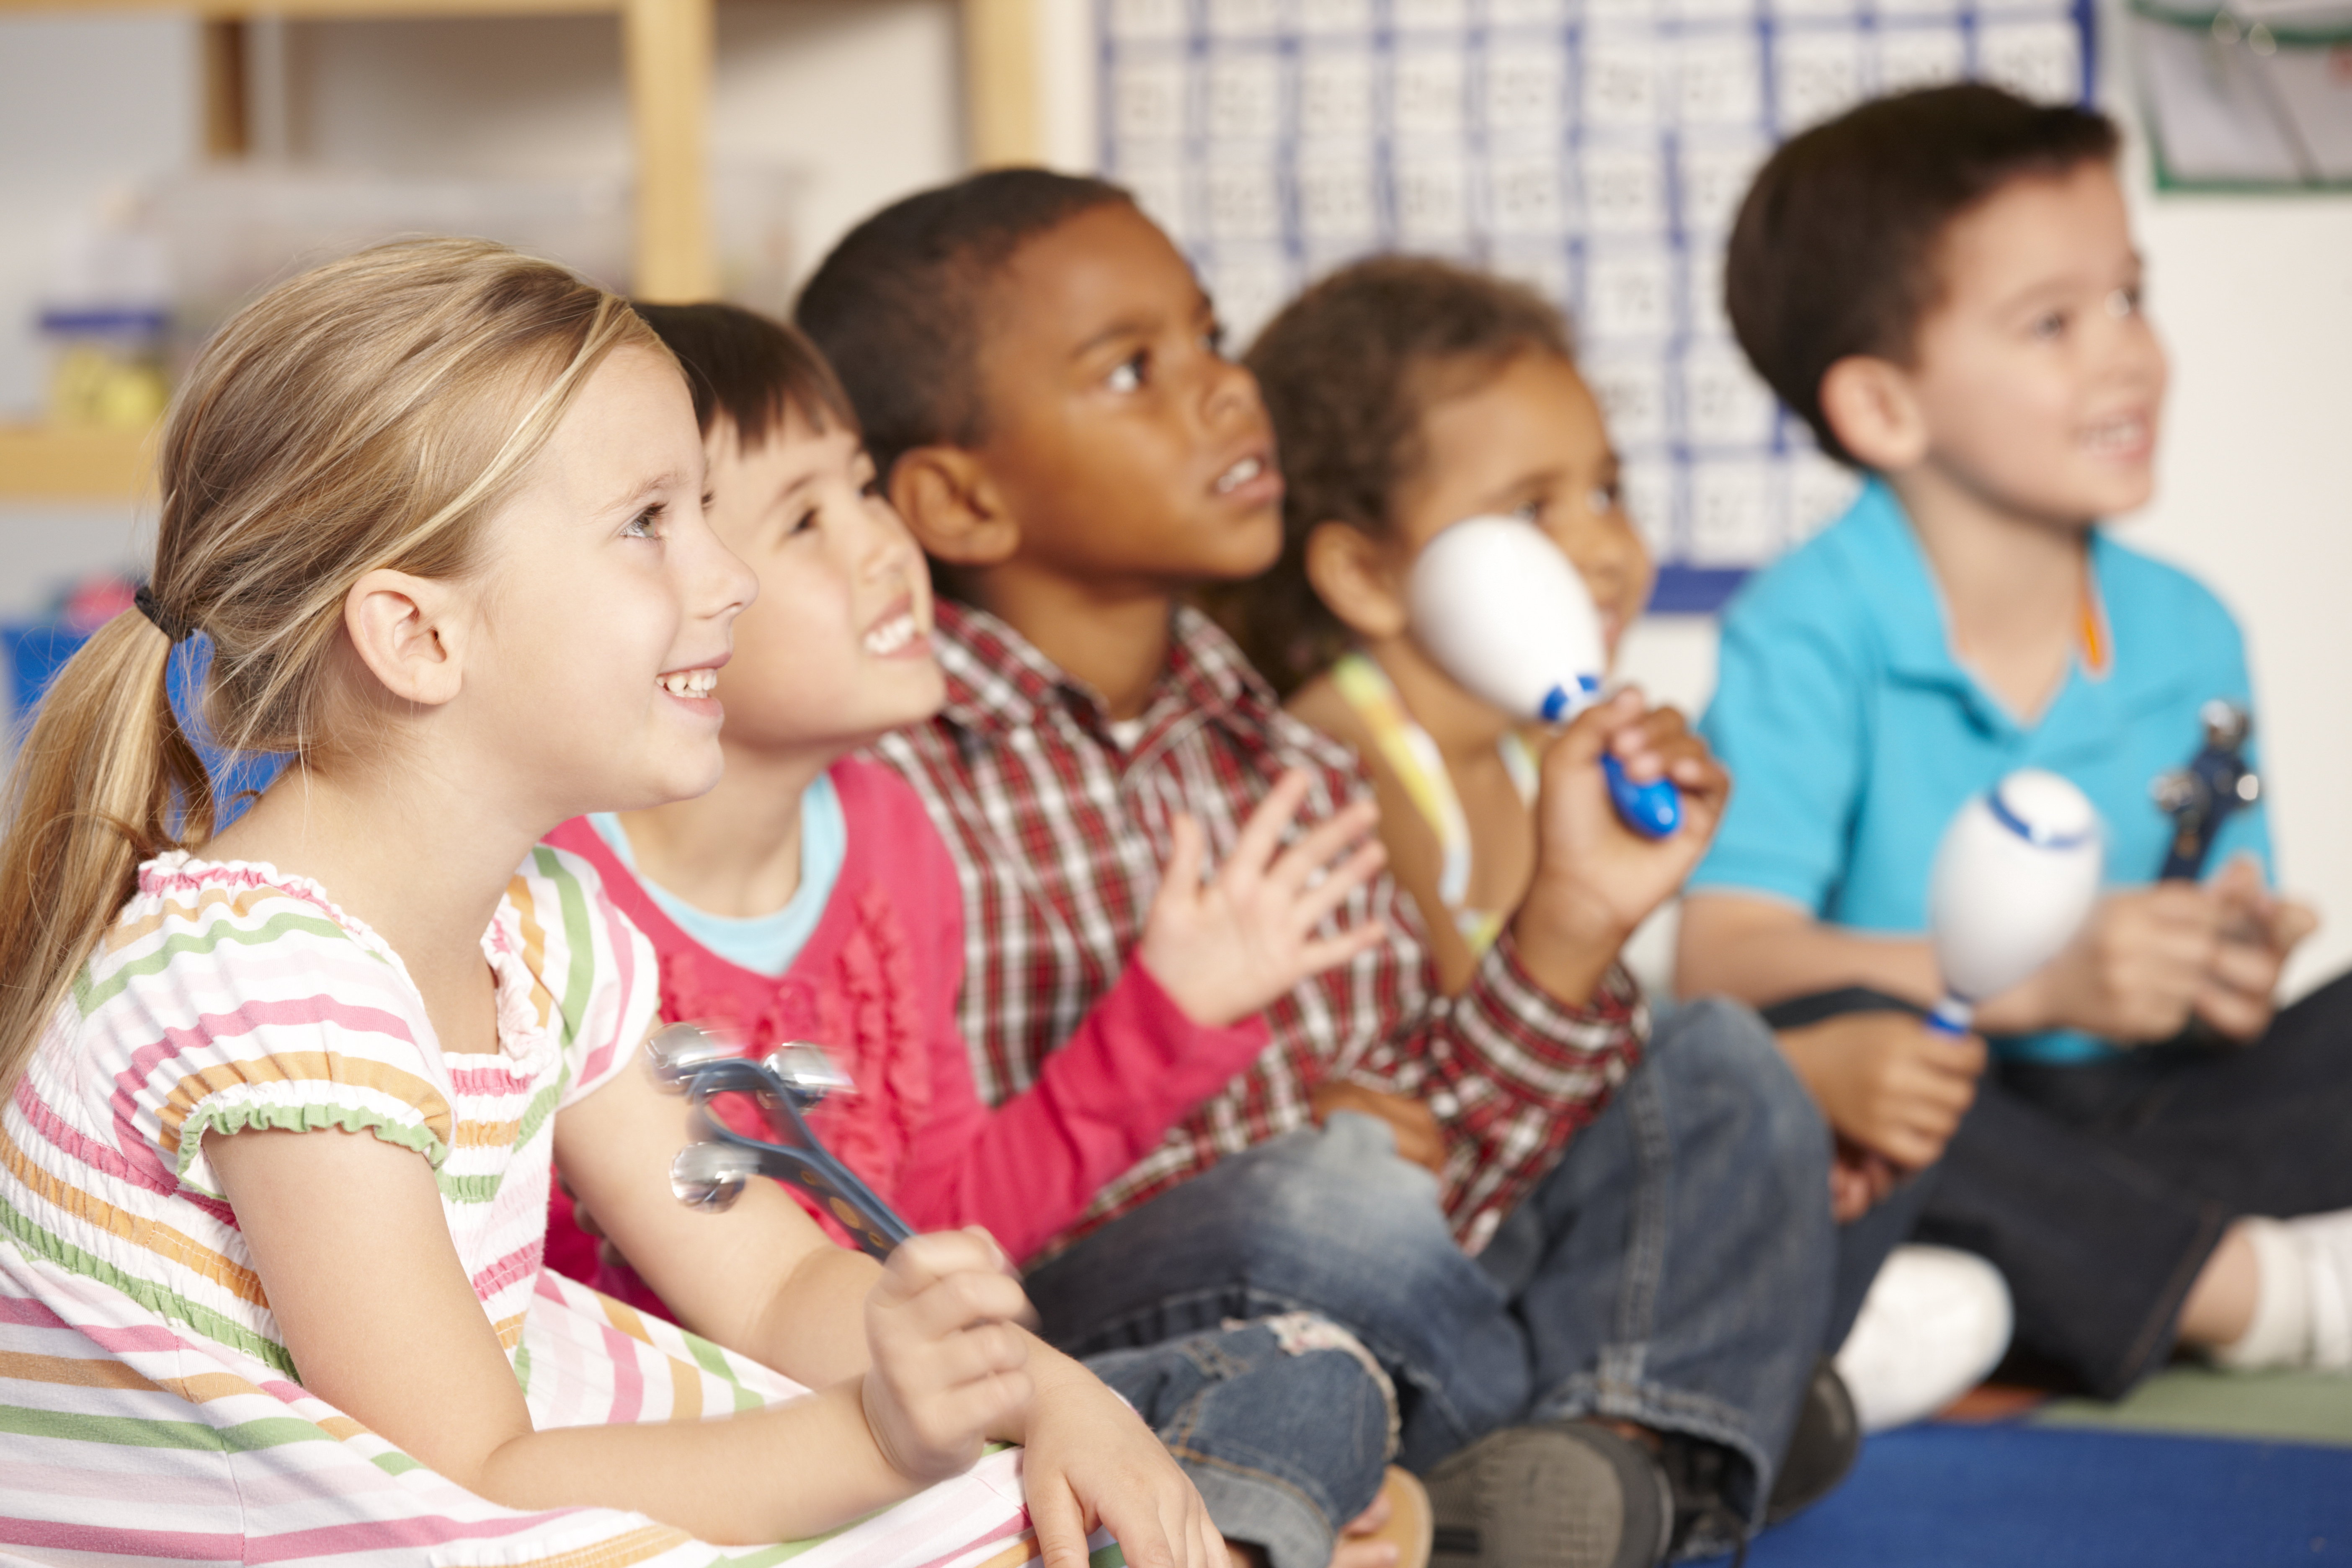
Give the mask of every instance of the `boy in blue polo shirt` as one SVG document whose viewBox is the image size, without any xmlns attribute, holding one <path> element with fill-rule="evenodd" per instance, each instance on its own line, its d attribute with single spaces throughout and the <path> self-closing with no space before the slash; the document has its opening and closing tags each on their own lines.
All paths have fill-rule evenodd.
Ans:
<svg viewBox="0 0 2352 1568">
<path fill-rule="evenodd" d="M 2010 1280 L 2021 1347 L 2116 1397 L 2180 1344 L 2231 1365 L 2352 1364 L 2351 985 L 2342 979 L 2273 1017 L 2272 996 L 2284 962 L 2315 917 L 2269 891 L 2269 842 L 2259 805 L 2227 819 L 2204 880 L 2157 880 L 2173 832 L 2149 786 L 2199 752 L 2207 702 L 2252 703 L 2240 633 L 2225 608 L 2195 579 L 2115 543 L 2095 521 L 2146 503 L 2168 367 L 2140 308 L 2140 276 L 2105 118 L 1967 85 L 1875 100 L 1786 143 L 1758 175 L 1730 240 L 1727 302 L 1743 349 L 1830 454 L 1871 476 L 1855 505 L 1821 536 L 1748 584 L 1725 616 L 1718 690 L 1701 728 L 1739 784 L 1711 853 L 1691 880 L 1679 945 L 1682 989 L 1725 992 L 1795 1016 L 1860 1006 L 1874 1022 L 1790 1058 L 1840 1134 L 1843 1163 L 1879 1203 L 1849 1231 L 1845 1308 L 1906 1229 L 1988 1257 Z M 1968 797 L 2027 764 L 2071 777 L 2105 818 L 2108 887 L 2084 932 L 2061 958 L 1976 1015 L 1994 1050 L 1930 1036 L 1916 1016 L 1940 991 L 1925 933 L 1927 877 L 1942 829 Z"/>
</svg>

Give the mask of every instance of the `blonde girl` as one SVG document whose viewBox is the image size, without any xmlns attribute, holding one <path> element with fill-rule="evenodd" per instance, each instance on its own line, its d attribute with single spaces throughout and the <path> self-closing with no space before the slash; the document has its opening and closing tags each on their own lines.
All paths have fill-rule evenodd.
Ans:
<svg viewBox="0 0 2352 1568">
<path fill-rule="evenodd" d="M 702 443 L 677 366 L 626 306 L 555 267 L 478 242 L 425 241 L 377 248 L 280 285 L 232 320 L 194 364 L 162 437 L 162 511 L 152 586 L 62 671 L 20 756 L 0 868 L 0 1545 L 121 1556 L 238 1561 L 689 1563 L 858 1524 L 800 1557 L 804 1565 L 1021 1562 L 1024 1495 L 1044 1559 L 1075 1568 L 1097 1524 L 1119 1536 L 1130 1562 L 1198 1567 L 1223 1557 L 1196 1496 L 1150 1432 L 1089 1375 L 1019 1330 L 1026 1301 L 991 1243 L 961 1232 L 917 1238 L 882 1268 L 832 1245 L 766 1183 L 722 1215 L 682 1208 L 667 1179 L 688 1120 L 634 1063 L 656 1001 L 652 955 L 583 864 L 535 841 L 582 811 L 648 806 L 708 790 L 720 767 L 713 681 L 754 582 L 704 524 Z M 290 753 L 287 772 L 226 831 L 163 685 L 173 644 L 200 634 L 213 644 L 208 719 L 229 747 Z M 557 1166 L 692 1332 L 637 1315 L 539 1268 Z"/>
</svg>

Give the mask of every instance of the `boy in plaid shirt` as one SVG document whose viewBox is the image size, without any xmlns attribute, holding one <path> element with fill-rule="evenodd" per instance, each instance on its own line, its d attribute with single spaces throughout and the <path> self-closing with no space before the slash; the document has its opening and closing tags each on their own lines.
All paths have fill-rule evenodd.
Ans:
<svg viewBox="0 0 2352 1568">
<path fill-rule="evenodd" d="M 1826 1130 L 1760 1025 L 1744 1008 L 1701 1003 L 1656 1033 L 1617 949 L 1705 850 L 1728 784 L 1679 715 L 1624 694 L 1570 725 L 1543 757 L 1538 868 L 1529 895 L 1462 997 L 1439 994 L 1413 908 L 1384 875 L 1342 907 L 1339 925 L 1380 921 L 1383 941 L 1269 1009 L 1270 1043 L 1252 1066 L 1106 1190 L 1027 1279 L 1050 1338 L 1076 1349 L 1149 1342 L 1224 1319 L 1311 1306 L 1354 1330 L 1397 1376 L 1405 1402 L 1402 1461 L 1431 1475 L 1444 1560 L 1526 1565 L 1643 1563 L 1718 1550 L 1832 1485 L 1853 1452 L 1833 1375 L 1817 1363 L 1832 1272 Z M 1163 866 L 1203 838 L 1218 857 L 1286 771 L 1309 775 L 1305 825 L 1370 792 L 1355 755 L 1297 721 L 1184 594 L 1264 570 L 1278 549 L 1281 484 L 1267 419 L 1249 374 L 1221 353 L 1212 307 L 1174 247 L 1117 186 L 1027 170 L 992 173 L 907 199 L 862 224 L 825 260 L 801 300 L 797 319 L 841 372 L 891 498 L 933 560 L 948 701 L 940 718 L 878 748 L 925 799 L 962 872 L 969 963 L 961 1018 L 983 1097 L 1016 1094 L 1129 960 Z M 1616 825 L 1600 775 L 1605 748 L 1637 779 L 1674 776 L 1685 796 L 1684 829 L 1654 844 Z"/>
</svg>

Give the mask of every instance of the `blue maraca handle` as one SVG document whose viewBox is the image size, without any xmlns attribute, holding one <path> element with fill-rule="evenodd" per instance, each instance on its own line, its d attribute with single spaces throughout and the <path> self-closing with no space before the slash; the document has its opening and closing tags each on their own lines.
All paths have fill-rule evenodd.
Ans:
<svg viewBox="0 0 2352 1568">
<path fill-rule="evenodd" d="M 1682 817 L 1679 791 L 1671 779 L 1663 776 L 1646 785 L 1631 781 L 1615 754 L 1604 753 L 1601 760 L 1608 789 L 1617 815 L 1629 828 L 1644 837 L 1657 840 L 1671 836 L 1679 826 Z"/>
</svg>

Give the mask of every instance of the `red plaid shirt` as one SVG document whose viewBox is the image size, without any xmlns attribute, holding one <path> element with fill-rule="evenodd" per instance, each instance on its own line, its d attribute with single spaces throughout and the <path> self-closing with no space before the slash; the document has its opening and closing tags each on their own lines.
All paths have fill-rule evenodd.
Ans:
<svg viewBox="0 0 2352 1568">
<path fill-rule="evenodd" d="M 1220 630 L 1189 607 L 1175 612 L 1171 658 L 1129 745 L 1115 738 L 1102 701 L 998 619 L 970 606 L 941 602 L 936 642 L 949 696 L 937 720 L 887 737 L 876 748 L 921 795 L 961 868 L 968 973 L 959 1005 L 980 1093 L 993 1104 L 1019 1092 L 1119 974 L 1138 940 L 1171 846 L 1170 820 L 1187 810 L 1202 824 L 1213 856 L 1228 854 L 1247 815 L 1286 768 L 1303 767 L 1314 782 L 1299 820 L 1312 824 L 1370 788 L 1355 753 L 1291 716 Z M 1631 1069 L 1647 1036 L 1647 1010 L 1631 976 L 1615 968 L 1588 1008 L 1564 1008 L 1522 969 L 1507 931 L 1458 1000 L 1439 993 L 1412 900 L 1383 873 L 1333 917 L 1342 927 L 1377 915 L 1390 938 L 1349 964 L 1305 984 L 1268 1010 L 1271 1041 L 1253 1064 L 1101 1193 L 1059 1247 L 1234 1153 L 1309 1123 L 1309 1094 L 1318 1083 L 1341 1077 L 1425 1101 L 1446 1132 L 1444 1202 L 1458 1237 L 1475 1252 Z"/>
</svg>

